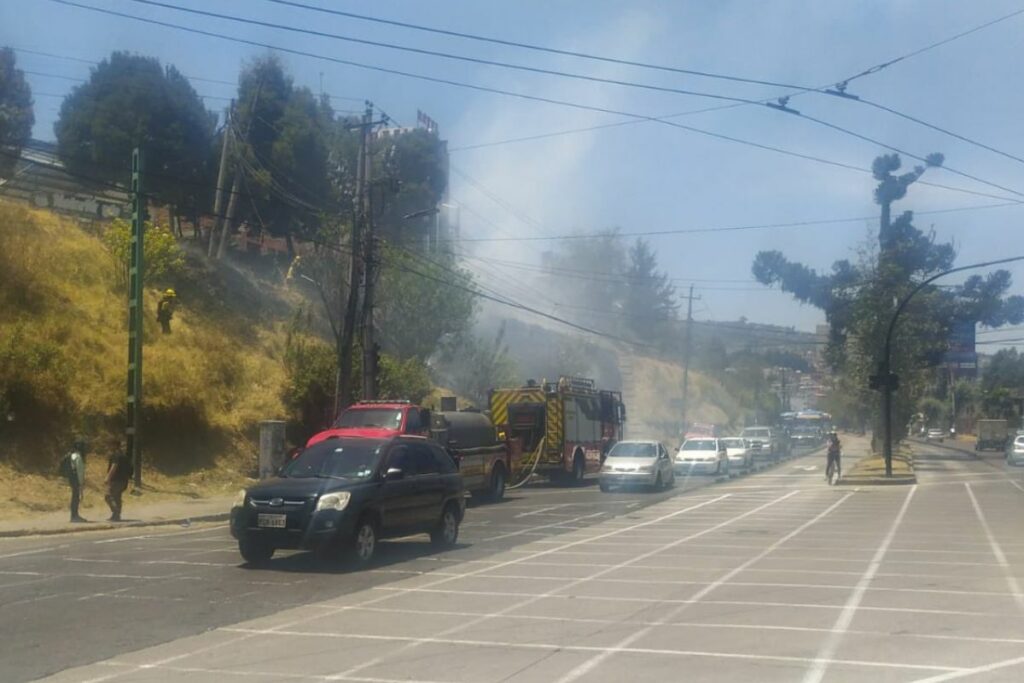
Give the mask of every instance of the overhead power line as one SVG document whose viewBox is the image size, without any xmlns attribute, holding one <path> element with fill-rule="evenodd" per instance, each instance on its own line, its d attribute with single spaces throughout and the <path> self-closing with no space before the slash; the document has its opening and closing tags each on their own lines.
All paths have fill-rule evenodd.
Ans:
<svg viewBox="0 0 1024 683">
<path fill-rule="evenodd" d="M 829 86 L 809 86 L 678 67 L 568 50 L 511 40 L 427 26 L 317 6 L 291 0 L 266 0 L 276 4 L 337 16 L 470 40 L 601 62 L 728 81 L 784 88 L 795 91 L 790 96 L 811 92 L 837 94 L 825 89 Z M 852 81 L 878 72 L 893 65 L 1024 13 L 1021 9 L 870 67 L 840 81 L 844 87 Z M 1024 163 L 1024 159 L 886 106 L 861 98 L 848 99 L 876 108 L 1011 159 Z M 403 46 L 360 40 L 364 43 L 402 49 L 410 49 Z M 456 59 L 467 59 L 471 58 L 428 51 L 421 52 Z M 745 104 L 765 104 L 765 100 L 735 99 Z M 472 60 L 512 68 L 526 68 L 485 60 Z M 132 0 L 167 7 L 171 6 L 149 0 Z"/>
<path fill-rule="evenodd" d="M 641 114 L 544 97 L 473 84 L 357 62 L 295 49 L 282 47 L 238 37 L 125 13 L 83 4 L 69 0 L 50 0 L 55 3 L 193 33 L 337 63 L 365 69 L 480 91 L 585 110 L 594 111 L 656 122 L 708 136 L 830 165 L 855 169 L 863 173 L 865 169 L 746 140 L 741 139 Z M 905 153 L 900 150 L 844 128 L 785 109 L 789 113 L 798 115 L 836 130 L 900 153 Z M 1024 196 L 1024 194 L 945 166 L 948 171 L 960 174 L 1001 190 Z M 184 12 L 201 13 L 201 11 L 171 6 Z M 132 0 L 152 4 L 154 0 Z M 923 157 L 906 154 L 922 161 Z"/>
<path fill-rule="evenodd" d="M 648 69 L 730 81 L 802 90 L 818 90 L 813 88 L 774 81 L 644 62 L 563 49 L 500 38 L 445 29 L 311 5 L 291 0 L 266 0 L 273 3 L 338 16 L 448 36 L 571 57 Z M 875 73 L 895 64 L 1024 13 L 1021 9 L 917 49 L 873 66 L 845 79 L 847 82 Z"/>
<path fill-rule="evenodd" d="M 805 227 L 844 223 L 878 221 L 878 215 L 812 220 L 729 226 L 688 228 L 642 231 L 616 232 L 615 235 L 622 237 L 633 237 L 746 231 Z M 574 233 L 509 237 L 451 238 L 446 239 L 442 238 L 440 242 L 515 242 L 552 241 L 607 238 L 614 233 L 607 231 L 592 233 Z M 922 211 L 916 211 L 913 215 L 931 215 L 1017 206 L 1021 206 L 1024 202 L 1013 201 L 994 204 Z"/>
<path fill-rule="evenodd" d="M 763 101 L 718 94 L 593 76 L 563 71 L 547 69 L 491 60 L 363 39 L 294 26 L 185 7 L 156 0 L 130 0 L 138 4 L 159 7 L 189 14 L 214 18 L 291 32 L 426 55 L 547 75 L 675 94 L 701 97 L 737 103 L 765 105 Z M 924 162 L 925 158 L 844 127 L 799 112 L 781 105 L 766 104 L 773 109 L 778 109 L 836 131 Z M 945 165 L 946 170 L 957 175 L 1024 197 L 1024 192 L 1017 191 Z"/>
</svg>

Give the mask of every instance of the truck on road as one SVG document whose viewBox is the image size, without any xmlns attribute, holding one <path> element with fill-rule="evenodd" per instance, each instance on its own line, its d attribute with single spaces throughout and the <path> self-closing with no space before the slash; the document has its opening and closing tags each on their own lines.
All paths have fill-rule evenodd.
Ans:
<svg viewBox="0 0 1024 683">
<path fill-rule="evenodd" d="M 518 442 L 523 454 L 524 466 L 535 467 L 534 472 L 564 483 L 581 484 L 586 474 L 599 472 L 608 450 L 622 439 L 626 411 L 620 391 L 598 390 L 593 379 L 562 376 L 558 381 L 537 383 L 532 381 L 521 387 L 494 389 L 490 392 L 491 417 L 498 431 L 498 436 L 509 443 Z"/>
<path fill-rule="evenodd" d="M 975 451 L 992 450 L 1003 451 L 1006 447 L 1008 435 L 1007 421 L 1004 419 L 982 419 L 977 421 L 977 439 L 975 445 Z"/>
<path fill-rule="evenodd" d="M 474 494 L 481 495 L 494 502 L 500 501 L 504 497 L 505 489 L 514 466 L 511 450 L 506 442 L 499 440 L 493 423 L 485 414 L 475 411 L 437 411 L 432 414 L 430 434 L 431 438 L 445 448 L 458 465 L 466 489 Z"/>
</svg>

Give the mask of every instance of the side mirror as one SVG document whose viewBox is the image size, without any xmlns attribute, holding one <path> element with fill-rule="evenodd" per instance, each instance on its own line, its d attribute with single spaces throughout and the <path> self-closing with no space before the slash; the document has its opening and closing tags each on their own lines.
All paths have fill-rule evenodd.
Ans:
<svg viewBox="0 0 1024 683">
<path fill-rule="evenodd" d="M 385 481 L 395 481 L 404 479 L 405 474 L 403 470 L 399 468 L 391 467 L 386 471 L 385 476 Z"/>
</svg>

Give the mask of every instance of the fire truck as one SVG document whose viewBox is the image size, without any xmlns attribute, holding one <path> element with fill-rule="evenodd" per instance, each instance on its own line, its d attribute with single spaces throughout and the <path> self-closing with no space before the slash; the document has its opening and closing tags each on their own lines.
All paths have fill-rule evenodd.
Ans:
<svg viewBox="0 0 1024 683">
<path fill-rule="evenodd" d="M 545 381 L 539 384 L 531 380 L 523 387 L 491 390 L 489 398 L 491 417 L 500 438 L 508 441 L 511 451 L 519 451 L 523 454 L 520 463 L 534 472 L 565 483 L 580 484 L 587 473 L 598 472 L 609 449 L 622 438 L 625 409 L 620 392 L 597 389 L 594 380 L 579 377 L 563 376 L 556 382 Z"/>
</svg>

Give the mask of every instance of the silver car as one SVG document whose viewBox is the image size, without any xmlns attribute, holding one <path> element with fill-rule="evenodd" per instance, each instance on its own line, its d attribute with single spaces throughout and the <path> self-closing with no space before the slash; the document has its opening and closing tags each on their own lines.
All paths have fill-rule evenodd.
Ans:
<svg viewBox="0 0 1024 683">
<path fill-rule="evenodd" d="M 675 483 L 675 477 L 668 451 L 662 444 L 656 441 L 618 441 L 607 454 L 599 475 L 599 486 L 602 491 L 607 492 L 614 486 L 644 486 L 654 489 L 671 488 Z"/>
<path fill-rule="evenodd" d="M 751 450 L 746 441 L 740 437 L 728 437 L 721 440 L 725 446 L 731 470 L 749 470 L 753 465 L 753 455 Z"/>
<path fill-rule="evenodd" d="M 726 448 L 722 439 L 711 437 L 693 437 L 685 440 L 676 453 L 674 467 L 678 473 L 696 474 L 700 473 L 720 475 L 729 473 L 729 460 Z"/>
<path fill-rule="evenodd" d="M 1007 463 L 1011 465 L 1019 465 L 1024 464 L 1024 435 L 1017 435 L 1007 450 Z"/>
</svg>

